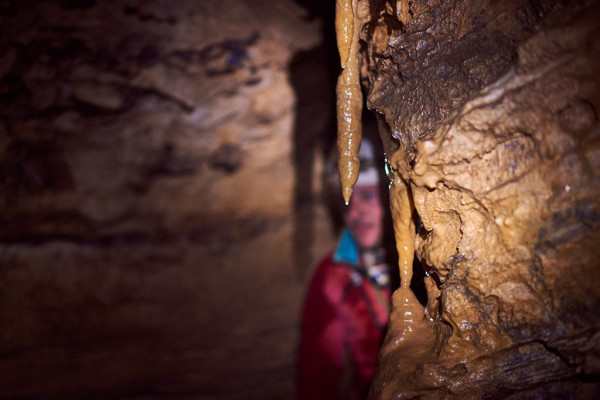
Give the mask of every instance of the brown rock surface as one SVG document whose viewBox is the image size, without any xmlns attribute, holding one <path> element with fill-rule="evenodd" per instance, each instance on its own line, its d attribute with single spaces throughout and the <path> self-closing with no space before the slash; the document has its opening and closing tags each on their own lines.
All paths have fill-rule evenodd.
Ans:
<svg viewBox="0 0 600 400">
<path fill-rule="evenodd" d="M 417 239 L 417 253 L 430 272 L 428 316 L 432 321 L 419 325 L 420 334 L 403 333 L 404 322 L 394 317 L 381 355 L 378 373 L 370 394 L 371 399 L 406 398 L 506 398 L 517 399 L 566 398 L 597 398 L 600 394 L 600 178 L 597 167 L 600 161 L 598 111 L 600 107 L 600 7 L 594 2 L 519 1 L 515 2 L 434 1 L 409 1 L 410 13 L 395 17 L 390 7 L 372 8 L 374 24 L 361 35 L 368 42 L 363 65 L 363 81 L 368 88 L 368 105 L 383 114 L 401 155 L 408 167 L 403 176 L 410 182 L 414 204 L 421 224 Z"/>
<path fill-rule="evenodd" d="M 298 232 L 294 218 L 296 166 L 293 162 L 296 93 L 290 82 L 289 65 L 295 53 L 318 46 L 320 25 L 291 0 L 126 1 L 10 1 L 0 2 L 0 296 L 0 398 L 72 399 L 143 398 L 263 399 L 292 398 L 298 318 L 307 271 L 332 243 L 331 230 L 315 186 L 308 192 L 314 201 L 304 208 L 303 224 L 311 230 Z M 295 241 L 303 241 L 304 264 L 295 270 L 293 255 Z M 314 106 L 319 107 L 320 87 L 312 86 Z"/>
</svg>

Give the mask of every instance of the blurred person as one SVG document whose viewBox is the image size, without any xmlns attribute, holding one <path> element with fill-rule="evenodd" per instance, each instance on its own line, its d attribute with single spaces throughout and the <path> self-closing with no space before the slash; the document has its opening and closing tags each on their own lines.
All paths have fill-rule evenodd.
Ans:
<svg viewBox="0 0 600 400">
<path fill-rule="evenodd" d="M 334 251 L 319 263 L 313 276 L 306 295 L 302 317 L 302 327 L 298 358 L 297 400 L 340 399 L 365 399 L 376 367 L 378 353 L 389 318 L 390 284 L 390 275 L 383 244 L 384 220 L 384 207 L 380 193 L 381 189 L 374 157 L 374 150 L 370 141 L 363 139 L 359 154 L 361 169 L 358 180 L 355 184 L 350 202 L 343 215 L 344 227 Z"/>
</svg>

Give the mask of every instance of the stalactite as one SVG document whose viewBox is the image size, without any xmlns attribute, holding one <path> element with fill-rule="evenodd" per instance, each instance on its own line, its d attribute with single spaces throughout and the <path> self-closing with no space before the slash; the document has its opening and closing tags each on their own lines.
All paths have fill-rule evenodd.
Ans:
<svg viewBox="0 0 600 400">
<path fill-rule="evenodd" d="M 361 0 L 338 0 L 336 4 L 336 32 L 341 62 L 343 70 L 338 80 L 336 89 L 337 95 L 338 155 L 339 153 L 338 168 L 341 181 L 344 200 L 348 205 L 352 192 L 352 187 L 357 180 L 360 166 L 358 155 L 362 134 L 362 127 L 361 118 L 363 102 L 363 97 L 360 85 L 359 50 L 359 35 L 363 25 L 369 19 L 368 2 Z"/>
</svg>

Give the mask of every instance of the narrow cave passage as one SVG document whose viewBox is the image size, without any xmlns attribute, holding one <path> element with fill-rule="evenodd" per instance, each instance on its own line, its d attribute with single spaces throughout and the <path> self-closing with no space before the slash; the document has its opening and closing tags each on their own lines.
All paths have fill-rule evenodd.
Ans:
<svg viewBox="0 0 600 400">
<path fill-rule="evenodd" d="M 336 245 L 344 208 L 326 175 L 336 142 L 335 83 L 340 70 L 333 28 L 335 2 L 312 0 L 227 0 L 183 1 L 8 0 L 0 2 L 0 324 L 0 399 L 293 399 L 301 309 L 310 276 L 320 259 Z M 429 398 L 444 396 L 505 399 L 558 398 L 594 399 L 599 397 L 599 298 L 600 183 L 598 1 L 521 0 L 514 2 L 455 0 L 375 1 L 369 1 L 373 18 L 361 33 L 361 82 L 369 117 L 383 118 L 394 141 L 408 161 L 419 254 L 427 270 L 440 279 L 436 288 L 441 299 L 433 316 L 437 337 L 431 357 L 399 371 L 393 351 L 379 383 L 391 398 L 402 393 Z M 411 286 L 421 304 L 428 304 L 421 267 L 415 262 Z M 384 247 L 394 248 L 388 215 Z M 371 399 L 387 398 L 375 390 Z"/>
</svg>

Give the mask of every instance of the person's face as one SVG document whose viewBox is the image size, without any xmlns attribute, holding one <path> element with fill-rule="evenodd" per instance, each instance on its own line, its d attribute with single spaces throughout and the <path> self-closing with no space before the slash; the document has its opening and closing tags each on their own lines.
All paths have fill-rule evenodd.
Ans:
<svg viewBox="0 0 600 400">
<path fill-rule="evenodd" d="M 380 245 L 383 228 L 383 208 L 380 199 L 378 186 L 373 185 L 371 186 L 356 186 L 353 191 L 350 203 L 344 216 L 344 222 L 352 234 L 360 249 L 372 248 Z"/>
</svg>

